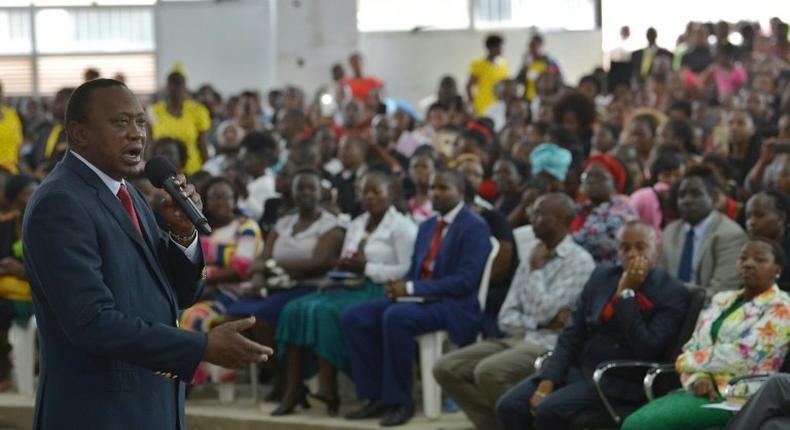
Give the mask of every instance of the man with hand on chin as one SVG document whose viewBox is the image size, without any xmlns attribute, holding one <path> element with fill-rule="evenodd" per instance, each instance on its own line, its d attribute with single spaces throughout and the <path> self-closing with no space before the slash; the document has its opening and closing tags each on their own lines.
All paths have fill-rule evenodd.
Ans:
<svg viewBox="0 0 790 430">
<path fill-rule="evenodd" d="M 620 232 L 618 242 L 618 253 L 622 266 L 599 266 L 593 273 L 584 288 L 572 316 L 572 323 L 560 335 L 553 353 L 539 372 L 525 380 L 502 397 L 497 404 L 497 415 L 503 429 L 530 429 L 541 430 L 566 428 L 573 416 L 588 409 L 601 407 L 600 398 L 592 382 L 592 375 L 597 365 L 609 360 L 655 360 L 661 358 L 683 321 L 689 299 L 688 292 L 681 283 L 655 264 L 657 256 L 656 237 L 653 227 L 641 220 L 626 222 Z M 613 374 L 607 377 L 603 389 L 608 397 L 620 400 L 634 401 L 643 397 L 642 379 Z"/>
<path fill-rule="evenodd" d="M 178 310 L 189 306 L 199 297 L 204 262 L 195 228 L 168 195 L 163 202 L 162 215 L 170 232 L 161 231 L 143 196 L 126 179 L 140 173 L 146 134 L 145 114 L 135 95 L 122 82 L 99 78 L 79 86 L 70 97 L 64 118 L 70 149 L 28 203 L 23 230 L 25 262 L 31 286 L 41 346 L 39 382 L 33 428 L 37 430 L 58 429 L 103 430 L 184 429 L 184 382 L 190 381 L 201 359 L 225 367 L 238 367 L 266 360 L 273 350 L 246 339 L 241 333 L 255 323 L 252 318 L 221 325 L 207 335 L 177 328 Z M 175 183 L 199 208 L 203 208 L 197 191 L 179 174 Z"/>
</svg>

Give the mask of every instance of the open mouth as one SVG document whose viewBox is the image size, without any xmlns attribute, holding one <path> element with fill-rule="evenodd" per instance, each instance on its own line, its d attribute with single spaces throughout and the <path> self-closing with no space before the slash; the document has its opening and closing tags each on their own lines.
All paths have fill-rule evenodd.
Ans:
<svg viewBox="0 0 790 430">
<path fill-rule="evenodd" d="M 141 147 L 139 148 L 133 148 L 123 151 L 122 156 L 123 159 L 131 164 L 136 164 L 142 161 L 142 153 L 143 151 Z"/>
</svg>

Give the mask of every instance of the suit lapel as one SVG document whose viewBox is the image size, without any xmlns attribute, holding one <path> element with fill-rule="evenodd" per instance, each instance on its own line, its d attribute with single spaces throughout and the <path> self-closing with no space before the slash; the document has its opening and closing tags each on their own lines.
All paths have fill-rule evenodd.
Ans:
<svg viewBox="0 0 790 430">
<path fill-rule="evenodd" d="M 599 322 L 601 318 L 601 314 L 605 306 L 609 302 L 617 288 L 618 284 L 617 281 L 622 271 L 616 271 L 611 275 L 615 278 L 613 283 L 607 279 L 600 283 L 606 287 L 601 289 L 594 299 L 591 316 L 595 322 Z"/>
<path fill-rule="evenodd" d="M 704 259 L 709 252 L 712 245 L 713 236 L 715 231 L 717 231 L 722 221 L 722 215 L 718 212 L 714 210 L 713 217 L 705 231 L 704 237 L 699 249 L 699 255 L 695 257 L 696 261 L 695 272 L 697 276 L 697 281 L 701 281 L 700 277 L 702 272 L 702 268 L 704 263 Z"/>
<path fill-rule="evenodd" d="M 155 274 L 159 281 L 158 283 L 163 292 L 173 306 L 177 305 L 169 287 L 169 283 L 162 273 L 152 247 L 146 242 L 153 243 L 147 228 L 141 228 L 148 239 L 144 239 L 137 230 L 116 196 L 112 195 L 109 189 L 93 171 L 85 164 L 68 153 L 63 161 L 65 165 L 76 172 L 90 185 L 95 189 L 99 200 L 112 216 L 126 236 L 128 236 L 145 258 L 150 268 Z M 147 227 L 143 220 L 148 218 L 143 216 L 140 208 L 142 204 L 135 191 L 133 195 L 133 203 L 142 227 Z"/>
</svg>

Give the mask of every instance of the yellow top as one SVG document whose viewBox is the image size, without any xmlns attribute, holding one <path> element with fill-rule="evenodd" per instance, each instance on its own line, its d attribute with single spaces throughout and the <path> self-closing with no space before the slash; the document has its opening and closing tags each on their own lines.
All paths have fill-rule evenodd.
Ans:
<svg viewBox="0 0 790 430">
<path fill-rule="evenodd" d="M 470 75 L 477 78 L 476 89 L 473 102 L 476 116 L 483 116 L 490 105 L 496 103 L 497 99 L 494 90 L 495 85 L 502 80 L 508 78 L 509 74 L 507 63 L 503 57 L 499 57 L 492 63 L 486 58 L 479 59 L 472 62 L 470 66 Z"/>
<path fill-rule="evenodd" d="M 19 150 L 23 142 L 23 130 L 20 118 L 14 110 L 6 106 L 0 105 L 0 112 L 2 112 L 2 118 L 0 118 L 0 163 L 16 164 L 19 157 Z"/>
<path fill-rule="evenodd" d="M 537 94 L 537 81 L 539 76 L 548 69 L 548 64 L 542 60 L 531 62 L 527 68 L 525 87 L 525 98 L 528 100 L 532 100 Z"/>
<path fill-rule="evenodd" d="M 0 298 L 7 300 L 22 301 L 31 302 L 31 294 L 29 282 L 9 275 L 0 276 Z"/>
<path fill-rule="evenodd" d="M 152 136 L 154 140 L 165 137 L 175 138 L 185 143 L 187 150 L 187 159 L 184 173 L 188 175 L 200 170 L 204 161 L 201 155 L 198 145 L 199 134 L 208 130 L 211 125 L 209 112 L 203 105 L 187 99 L 183 104 L 181 117 L 175 117 L 167 111 L 166 102 L 160 101 L 151 107 L 151 119 Z"/>
</svg>

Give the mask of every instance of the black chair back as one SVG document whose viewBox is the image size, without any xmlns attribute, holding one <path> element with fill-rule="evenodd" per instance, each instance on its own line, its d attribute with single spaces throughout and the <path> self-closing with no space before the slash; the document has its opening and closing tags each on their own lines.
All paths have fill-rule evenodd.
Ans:
<svg viewBox="0 0 790 430">
<path fill-rule="evenodd" d="M 700 313 L 705 305 L 706 299 L 706 293 L 704 289 L 700 287 L 689 287 L 689 304 L 684 319 L 674 343 L 667 349 L 664 361 L 668 363 L 674 363 L 682 351 L 683 347 L 691 337 L 695 328 Z"/>
</svg>

